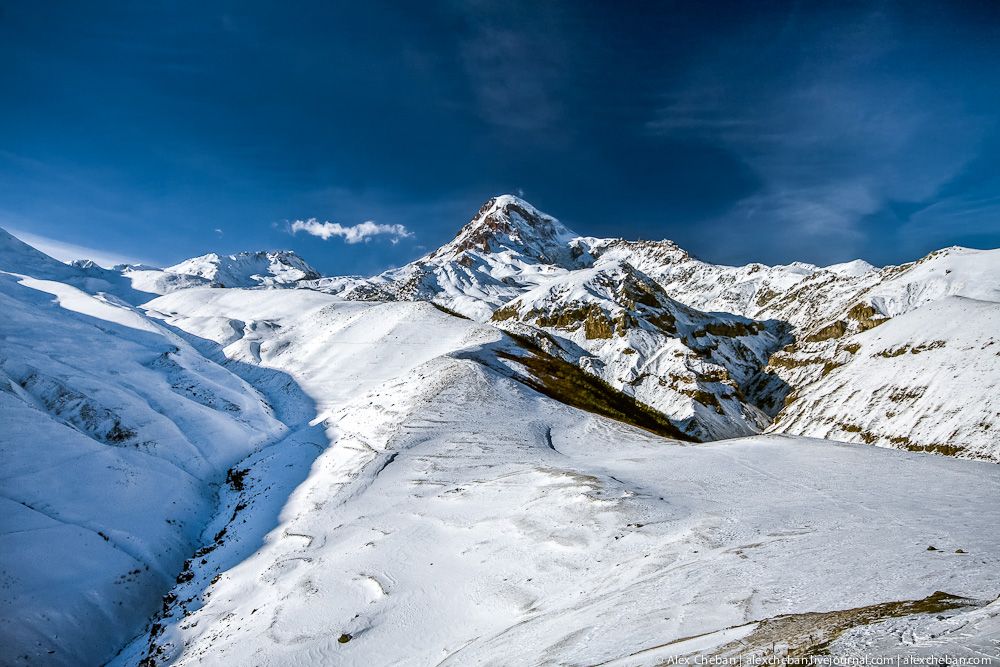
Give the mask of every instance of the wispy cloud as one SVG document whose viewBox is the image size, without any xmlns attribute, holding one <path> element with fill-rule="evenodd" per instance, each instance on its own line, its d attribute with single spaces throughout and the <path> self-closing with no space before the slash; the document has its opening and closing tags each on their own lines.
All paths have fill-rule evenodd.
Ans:
<svg viewBox="0 0 1000 667">
<path fill-rule="evenodd" d="M 81 245 L 70 243 L 55 239 L 10 228 L 8 230 L 11 234 L 40 251 L 60 261 L 67 262 L 79 259 L 89 259 L 101 266 L 110 267 L 118 264 L 137 263 L 144 263 L 138 258 L 121 255 Z"/>
<path fill-rule="evenodd" d="M 400 239 L 412 237 L 412 233 L 403 224 L 379 224 L 372 221 L 367 221 L 351 226 L 346 226 L 332 222 L 321 222 L 314 218 L 306 220 L 294 220 L 290 226 L 290 232 L 294 234 L 301 231 L 313 236 L 328 240 L 333 237 L 342 237 L 347 244 L 354 244 L 366 241 L 377 236 L 389 236 L 393 243 L 397 243 Z"/>
<path fill-rule="evenodd" d="M 557 11 L 542 3 L 532 3 L 531 20 L 512 21 L 511 17 L 524 14 L 527 3 L 507 2 L 481 2 L 461 5 L 460 14 L 466 22 L 466 36 L 459 44 L 459 53 L 479 115 L 487 122 L 497 127 L 523 131 L 534 131 L 556 127 L 566 110 L 558 88 L 573 64 L 572 51 L 561 29 Z"/>
<path fill-rule="evenodd" d="M 963 107 L 960 82 L 936 79 L 918 68 L 890 78 L 879 74 L 909 55 L 909 43 L 902 40 L 903 28 L 893 15 L 876 11 L 846 28 L 832 29 L 824 23 L 800 22 L 794 39 L 807 42 L 792 63 L 781 63 L 789 48 L 762 51 L 758 59 L 741 63 L 731 50 L 706 58 L 688 73 L 690 79 L 664 96 L 658 112 L 644 124 L 647 132 L 657 136 L 694 137 L 725 147 L 749 166 L 760 179 L 761 188 L 737 204 L 715 224 L 734 233 L 751 220 L 756 236 L 746 242 L 764 249 L 781 246 L 793 253 L 811 254 L 815 260 L 865 249 L 870 233 L 867 222 L 897 202 L 929 202 L 976 157 L 989 120 Z M 724 76 L 732 67 L 738 68 L 737 76 Z"/>
</svg>

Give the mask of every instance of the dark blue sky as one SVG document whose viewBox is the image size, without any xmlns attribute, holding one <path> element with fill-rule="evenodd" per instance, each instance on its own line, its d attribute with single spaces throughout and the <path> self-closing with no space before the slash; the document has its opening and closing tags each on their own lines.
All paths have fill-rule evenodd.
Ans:
<svg viewBox="0 0 1000 667">
<path fill-rule="evenodd" d="M 0 0 L 0 226 L 71 245 L 102 249 L 101 258 L 133 258 L 166 265 L 197 253 L 292 247 L 326 273 L 369 273 L 405 262 L 449 239 L 488 196 L 506 191 L 522 194 L 582 234 L 673 239 L 705 259 L 721 262 L 841 261 L 859 256 L 878 264 L 910 260 L 942 245 L 999 246 L 1000 238 L 1000 3 L 829 3 L 356 2 L 40 3 Z M 376 234 L 359 243 L 288 232 L 290 221 L 310 218 L 341 224 L 405 225 L 411 236 Z"/>
</svg>

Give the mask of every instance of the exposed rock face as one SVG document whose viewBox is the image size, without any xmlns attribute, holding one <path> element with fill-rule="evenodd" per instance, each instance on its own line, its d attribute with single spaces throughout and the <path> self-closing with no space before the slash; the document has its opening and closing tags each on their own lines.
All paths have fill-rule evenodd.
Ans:
<svg viewBox="0 0 1000 667">
<path fill-rule="evenodd" d="M 496 311 L 492 319 L 504 328 L 514 321 L 544 330 L 555 344 L 558 354 L 666 415 L 685 433 L 699 441 L 753 434 L 769 422 L 768 406 L 758 403 L 758 388 L 769 384 L 761 371 L 771 352 L 789 340 L 779 323 L 762 323 L 731 315 L 703 313 L 672 300 L 658 284 L 621 260 L 598 260 L 592 268 L 578 270 L 559 280 L 527 292 Z"/>
</svg>

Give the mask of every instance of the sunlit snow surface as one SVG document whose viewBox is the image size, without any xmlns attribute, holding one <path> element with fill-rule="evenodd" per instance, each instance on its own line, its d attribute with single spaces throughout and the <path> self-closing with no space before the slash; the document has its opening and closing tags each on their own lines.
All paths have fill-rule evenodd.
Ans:
<svg viewBox="0 0 1000 667">
<path fill-rule="evenodd" d="M 100 662 L 143 626 L 144 618 L 157 609 L 159 596 L 171 584 L 183 560 L 199 544 L 201 530 L 215 509 L 216 483 L 229 466 L 288 431 L 261 395 L 239 377 L 206 359 L 182 339 L 110 294 L 92 295 L 64 282 L 0 272 L 0 497 L 0 517 L 0 642 L 4 664 L 83 664 Z M 64 266 L 63 280 L 83 284 L 91 279 Z"/>
<path fill-rule="evenodd" d="M 997 524 L 1000 471 L 996 465 L 775 435 L 688 447 L 563 406 L 500 376 L 475 360 L 503 342 L 493 329 L 443 314 L 426 304 L 356 304 L 306 292 L 180 291 L 147 305 L 179 329 L 226 344 L 226 354 L 288 372 L 317 403 L 328 448 L 300 447 L 285 456 L 271 448 L 247 461 L 247 489 L 230 492 L 206 539 L 226 527 L 222 544 L 193 566 L 194 579 L 175 590 L 177 600 L 154 642 L 160 658 L 180 664 L 598 664 L 683 638 L 783 613 L 836 609 L 925 596 L 938 589 L 983 600 L 1000 590 Z M 147 653 L 149 637 L 141 637 L 116 662 L 135 665 Z M 248 341 L 219 319 L 262 323 Z M 308 438 L 325 447 L 315 430 Z"/>
<path fill-rule="evenodd" d="M 306 289 L 208 289 L 213 277 L 135 267 L 117 271 L 58 263 L 0 232 L 0 643 L 2 664 L 100 664 L 126 645 L 113 664 L 290 665 L 657 664 L 675 655 L 712 652 L 751 635 L 758 622 L 781 614 L 848 609 L 946 592 L 982 601 L 979 608 L 885 621 L 845 632 L 829 649 L 841 655 L 950 654 L 999 656 L 996 598 L 1000 590 L 1000 468 L 991 463 L 775 434 L 689 446 L 568 407 L 518 384 L 504 371 L 518 343 L 493 326 L 451 316 L 424 302 L 361 303 Z M 711 268 L 668 243 L 632 246 L 584 239 L 607 262 L 626 261 L 657 280 L 673 299 L 755 317 L 790 314 L 780 304 L 749 313 L 767 289 L 788 289 L 817 321 L 838 316 L 861 295 L 895 319 L 846 340 L 861 346 L 797 400 L 818 402 L 802 430 L 839 420 L 882 437 L 982 437 L 981 423 L 995 424 L 993 326 L 997 317 L 996 253 L 946 249 L 908 268 L 873 271 L 863 265 Z M 572 283 L 570 233 L 546 216 L 541 244 L 516 216 L 504 233 L 526 253 L 484 253 L 464 273 L 450 260 L 440 263 L 449 303 L 485 320 L 495 305 L 560 279 Z M 237 265 L 251 285 L 301 282 L 267 256 Z M 899 410 L 882 394 L 928 387 Z M 455 242 L 482 243 L 473 225 Z M 997 447 L 984 439 L 974 454 L 989 458 Z"/>
<path fill-rule="evenodd" d="M 853 354 L 843 352 L 837 359 L 838 365 L 801 391 L 801 397 L 787 406 L 772 431 L 843 440 L 859 435 L 869 444 L 915 448 L 1000 461 L 1000 307 L 1000 303 L 951 296 L 902 314 L 873 329 L 852 337 L 849 344 L 855 346 Z"/>
</svg>

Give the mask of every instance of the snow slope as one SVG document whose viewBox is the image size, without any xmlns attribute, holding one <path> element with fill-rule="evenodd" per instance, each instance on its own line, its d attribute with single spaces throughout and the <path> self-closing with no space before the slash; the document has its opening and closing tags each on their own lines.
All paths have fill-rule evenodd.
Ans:
<svg viewBox="0 0 1000 667">
<path fill-rule="evenodd" d="M 222 509 L 205 533 L 205 545 L 186 567 L 190 575 L 171 593 L 166 613 L 120 655 L 115 665 L 134 665 L 149 657 L 157 664 L 600 664 L 678 639 L 780 614 L 845 608 L 924 597 L 937 590 L 987 600 L 1000 592 L 996 525 L 1000 469 L 992 464 L 797 438 L 769 436 L 689 446 L 564 406 L 497 372 L 496 360 L 517 345 L 489 326 L 455 318 L 422 303 L 350 303 L 302 290 L 286 293 L 192 289 L 159 298 L 148 306 L 178 328 L 223 344 L 226 355 L 286 372 L 316 401 L 321 416 L 313 422 L 331 442 L 315 460 L 270 449 L 239 464 L 241 482 L 224 492 Z M 263 323 L 245 340 L 215 318 Z"/>
<path fill-rule="evenodd" d="M 239 377 L 204 358 L 181 338 L 108 292 L 87 292 L 80 288 L 126 288 L 114 282 L 114 272 L 95 274 L 93 268 L 69 266 L 50 259 L 6 234 L 0 237 L 0 477 L 0 568 L 3 572 L 0 602 L 0 637 L 4 664 L 97 664 L 110 657 L 121 644 L 142 627 L 146 616 L 154 611 L 215 508 L 214 482 L 220 481 L 230 465 L 286 432 L 261 395 Z"/>
<path fill-rule="evenodd" d="M 143 286 L 134 284 L 129 276 L 123 274 L 120 266 L 113 269 L 105 269 L 88 260 L 80 260 L 69 264 L 61 262 L 28 245 L 0 228 L 0 270 L 30 274 L 32 278 L 56 281 L 69 285 L 89 294 L 103 294 L 108 298 L 115 298 L 134 305 L 141 303 L 159 293 L 148 290 L 144 291 Z"/>
<path fill-rule="evenodd" d="M 883 268 L 876 274 L 880 281 L 837 305 L 839 314 L 816 318 L 810 328 L 800 332 L 797 342 L 772 356 L 767 369 L 795 388 L 772 429 L 781 432 L 816 435 L 856 442 L 996 460 L 1000 460 L 1000 444 L 992 433 L 998 414 L 996 399 L 998 361 L 993 347 L 996 328 L 994 312 L 1000 302 L 1000 250 L 976 250 L 954 247 L 937 251 L 909 265 Z M 877 341 L 882 347 L 872 350 L 866 342 Z"/>
<path fill-rule="evenodd" d="M 140 265 L 124 265 L 124 266 L 113 267 L 121 272 L 121 276 L 129 281 L 134 289 L 148 295 L 147 299 L 141 299 L 134 303 L 140 304 L 149 298 L 181 289 L 209 286 L 213 283 L 210 279 L 197 275 L 170 272 L 166 270 Z"/>
<path fill-rule="evenodd" d="M 844 339 L 819 379 L 798 389 L 793 399 L 778 416 L 771 431 L 986 459 L 1000 462 L 999 432 L 1000 418 L 1000 303 L 953 296 L 926 304 L 866 332 Z"/>
</svg>

